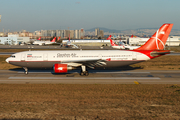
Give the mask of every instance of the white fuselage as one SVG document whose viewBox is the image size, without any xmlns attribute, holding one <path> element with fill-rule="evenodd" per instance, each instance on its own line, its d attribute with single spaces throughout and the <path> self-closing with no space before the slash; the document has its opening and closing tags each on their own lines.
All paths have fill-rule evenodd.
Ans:
<svg viewBox="0 0 180 120">
<path fill-rule="evenodd" d="M 70 51 L 62 51 L 58 50 L 60 51 L 29 51 L 21 52 L 14 54 L 10 57 L 6 59 L 6 63 L 7 62 L 11 64 L 23 67 L 32 68 L 49 68 L 53 67 L 53 65 L 57 63 L 62 64 L 67 64 L 70 66 L 77 67 L 81 65 L 85 62 L 89 63 L 93 61 L 96 61 L 101 60 L 105 62 L 104 67 L 117 67 L 131 64 L 151 59 L 148 56 L 142 53 L 133 51 L 117 50 L 98 50 Z"/>
<path fill-rule="evenodd" d="M 118 49 L 126 49 L 122 46 L 112 46 L 113 48 Z"/>
<path fill-rule="evenodd" d="M 34 41 L 33 44 L 36 45 L 49 45 L 57 42 L 45 41 Z"/>
</svg>

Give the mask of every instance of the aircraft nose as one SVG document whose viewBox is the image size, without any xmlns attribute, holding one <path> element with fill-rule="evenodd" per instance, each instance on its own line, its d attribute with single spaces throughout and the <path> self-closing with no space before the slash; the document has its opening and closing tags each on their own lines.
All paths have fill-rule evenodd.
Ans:
<svg viewBox="0 0 180 120">
<path fill-rule="evenodd" d="M 9 63 L 9 59 L 8 57 L 5 61 L 8 63 Z"/>
</svg>

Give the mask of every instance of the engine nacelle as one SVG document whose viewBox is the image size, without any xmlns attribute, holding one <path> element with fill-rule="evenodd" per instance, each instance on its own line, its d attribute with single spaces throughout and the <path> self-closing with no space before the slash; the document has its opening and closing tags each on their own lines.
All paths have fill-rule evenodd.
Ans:
<svg viewBox="0 0 180 120">
<path fill-rule="evenodd" d="M 54 70 L 54 72 L 57 73 L 67 73 L 69 71 L 67 70 L 72 70 L 72 67 L 68 67 L 67 64 L 54 64 L 54 68 L 53 66 Z"/>
</svg>

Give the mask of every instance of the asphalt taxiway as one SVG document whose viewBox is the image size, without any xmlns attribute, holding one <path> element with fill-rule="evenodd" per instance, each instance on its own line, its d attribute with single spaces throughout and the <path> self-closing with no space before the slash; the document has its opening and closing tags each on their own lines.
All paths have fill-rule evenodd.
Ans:
<svg viewBox="0 0 180 120">
<path fill-rule="evenodd" d="M 54 71 L 48 70 L 30 70 L 28 75 L 25 75 L 23 70 L 19 69 L 21 70 L 0 70 L 0 84 L 134 84 L 138 82 L 140 84 L 180 84 L 180 70 L 125 70 L 127 71 L 119 70 L 90 70 L 89 72 L 89 76 L 80 76 L 78 72 L 80 72 L 78 70 L 70 71 L 69 73 L 65 74 L 56 74 L 52 72 Z"/>
</svg>

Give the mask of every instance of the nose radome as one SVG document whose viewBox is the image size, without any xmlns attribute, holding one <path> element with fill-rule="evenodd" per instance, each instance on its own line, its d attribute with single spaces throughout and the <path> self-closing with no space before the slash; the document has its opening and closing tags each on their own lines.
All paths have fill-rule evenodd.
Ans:
<svg viewBox="0 0 180 120">
<path fill-rule="evenodd" d="M 5 61 L 8 63 L 9 63 L 9 59 L 8 57 Z"/>
</svg>

